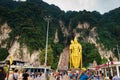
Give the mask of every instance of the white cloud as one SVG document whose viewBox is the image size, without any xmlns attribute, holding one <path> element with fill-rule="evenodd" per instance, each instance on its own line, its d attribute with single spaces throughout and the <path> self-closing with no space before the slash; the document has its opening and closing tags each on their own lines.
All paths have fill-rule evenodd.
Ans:
<svg viewBox="0 0 120 80">
<path fill-rule="evenodd" d="M 88 8 L 86 9 L 92 9 L 95 3 L 94 4 L 95 0 L 90 0 L 92 1 L 88 0 L 43 0 L 49 3 L 50 4 L 54 4 L 58 6 L 62 9 L 66 11 L 69 10 L 78 10 L 76 11 L 81 10 Z"/>
<path fill-rule="evenodd" d="M 25 2 L 27 0 L 12 0 L 15 1 L 21 1 Z"/>
<path fill-rule="evenodd" d="M 67 11 L 68 10 L 76 10 L 77 11 L 87 9 L 85 10 L 91 11 L 96 10 L 102 13 L 107 12 L 110 10 L 111 10 L 117 7 L 120 7 L 120 0 L 42 0 L 50 4 L 54 4 L 59 7 L 63 10 Z"/>
</svg>

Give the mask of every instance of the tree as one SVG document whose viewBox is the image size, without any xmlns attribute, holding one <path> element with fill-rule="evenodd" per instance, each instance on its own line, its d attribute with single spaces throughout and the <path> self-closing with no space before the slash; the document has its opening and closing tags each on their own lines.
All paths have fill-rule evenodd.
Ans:
<svg viewBox="0 0 120 80">
<path fill-rule="evenodd" d="M 92 49 L 87 57 L 88 57 L 89 62 L 92 63 L 95 59 L 97 63 L 100 64 L 101 64 L 101 57 L 98 51 L 96 50 L 98 49 Z"/>
<path fill-rule="evenodd" d="M 84 60 L 83 64 L 84 66 L 88 66 L 86 64 L 92 63 L 95 59 L 98 64 L 101 64 L 101 57 L 97 49 L 96 49 L 94 44 L 87 43 L 83 42 L 81 42 L 82 48 L 82 50 L 83 62 Z"/>
<path fill-rule="evenodd" d="M 102 64 L 108 62 L 107 58 L 103 57 L 102 62 Z"/>
<path fill-rule="evenodd" d="M 49 44 L 48 48 L 47 57 L 47 66 L 51 66 L 53 63 L 54 58 L 53 55 L 53 50 L 51 46 Z M 43 49 L 40 53 L 40 57 L 39 60 L 40 58 L 40 62 L 43 66 L 45 61 L 45 57 L 46 51 L 45 50 L 47 49 Z"/>
<path fill-rule="evenodd" d="M 0 61 L 2 61 L 6 59 L 9 54 L 7 49 L 5 48 L 0 48 Z"/>
</svg>

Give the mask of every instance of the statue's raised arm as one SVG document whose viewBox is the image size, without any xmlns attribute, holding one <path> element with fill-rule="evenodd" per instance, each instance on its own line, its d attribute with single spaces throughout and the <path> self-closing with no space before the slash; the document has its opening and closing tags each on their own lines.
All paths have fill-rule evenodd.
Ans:
<svg viewBox="0 0 120 80">
<path fill-rule="evenodd" d="M 74 43 L 72 39 L 71 42 L 69 49 L 70 49 L 70 55 L 72 52 Z"/>
</svg>

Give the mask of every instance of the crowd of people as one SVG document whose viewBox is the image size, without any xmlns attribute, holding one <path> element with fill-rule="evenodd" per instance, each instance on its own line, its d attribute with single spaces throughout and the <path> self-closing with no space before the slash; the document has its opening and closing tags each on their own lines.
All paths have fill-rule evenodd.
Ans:
<svg viewBox="0 0 120 80">
<path fill-rule="evenodd" d="M 97 72 L 95 70 L 91 70 L 84 68 L 83 68 L 79 70 L 74 70 L 74 69 L 70 71 L 65 72 L 67 71 L 63 72 L 65 71 L 57 72 L 55 72 L 49 75 L 52 76 L 52 79 L 48 79 L 51 80 L 120 80 L 120 77 L 116 75 L 118 74 L 117 73 L 112 76 L 110 74 L 109 77 L 104 76 L 104 72 L 101 71 Z"/>
<path fill-rule="evenodd" d="M 2 68 L 0 68 L 0 80 L 120 80 L 120 77 L 117 76 L 117 74 L 112 77 L 113 76 L 109 76 L 109 79 L 106 79 L 103 72 L 101 70 L 98 74 L 97 72 L 93 70 L 89 70 L 85 68 L 83 68 L 79 70 L 75 70 L 75 69 L 68 71 L 51 71 L 47 74 L 44 74 L 44 72 L 29 72 L 29 70 L 24 70 L 24 71 L 16 69 L 13 71 L 9 71 L 9 74 L 4 72 L 4 69 Z"/>
<path fill-rule="evenodd" d="M 26 70 L 22 71 L 17 69 L 13 70 L 11 70 L 8 72 L 9 71 L 5 72 L 3 67 L 0 67 L 0 80 L 29 80 L 29 74 L 28 70 Z"/>
</svg>

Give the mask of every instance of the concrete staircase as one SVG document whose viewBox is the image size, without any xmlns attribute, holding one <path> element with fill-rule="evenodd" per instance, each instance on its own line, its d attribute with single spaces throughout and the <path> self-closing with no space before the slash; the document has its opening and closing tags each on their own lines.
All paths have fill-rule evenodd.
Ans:
<svg viewBox="0 0 120 80">
<path fill-rule="evenodd" d="M 69 65 L 69 49 L 70 48 L 66 47 L 62 50 L 64 51 L 61 53 L 58 65 L 58 70 L 67 70 Z"/>
</svg>

